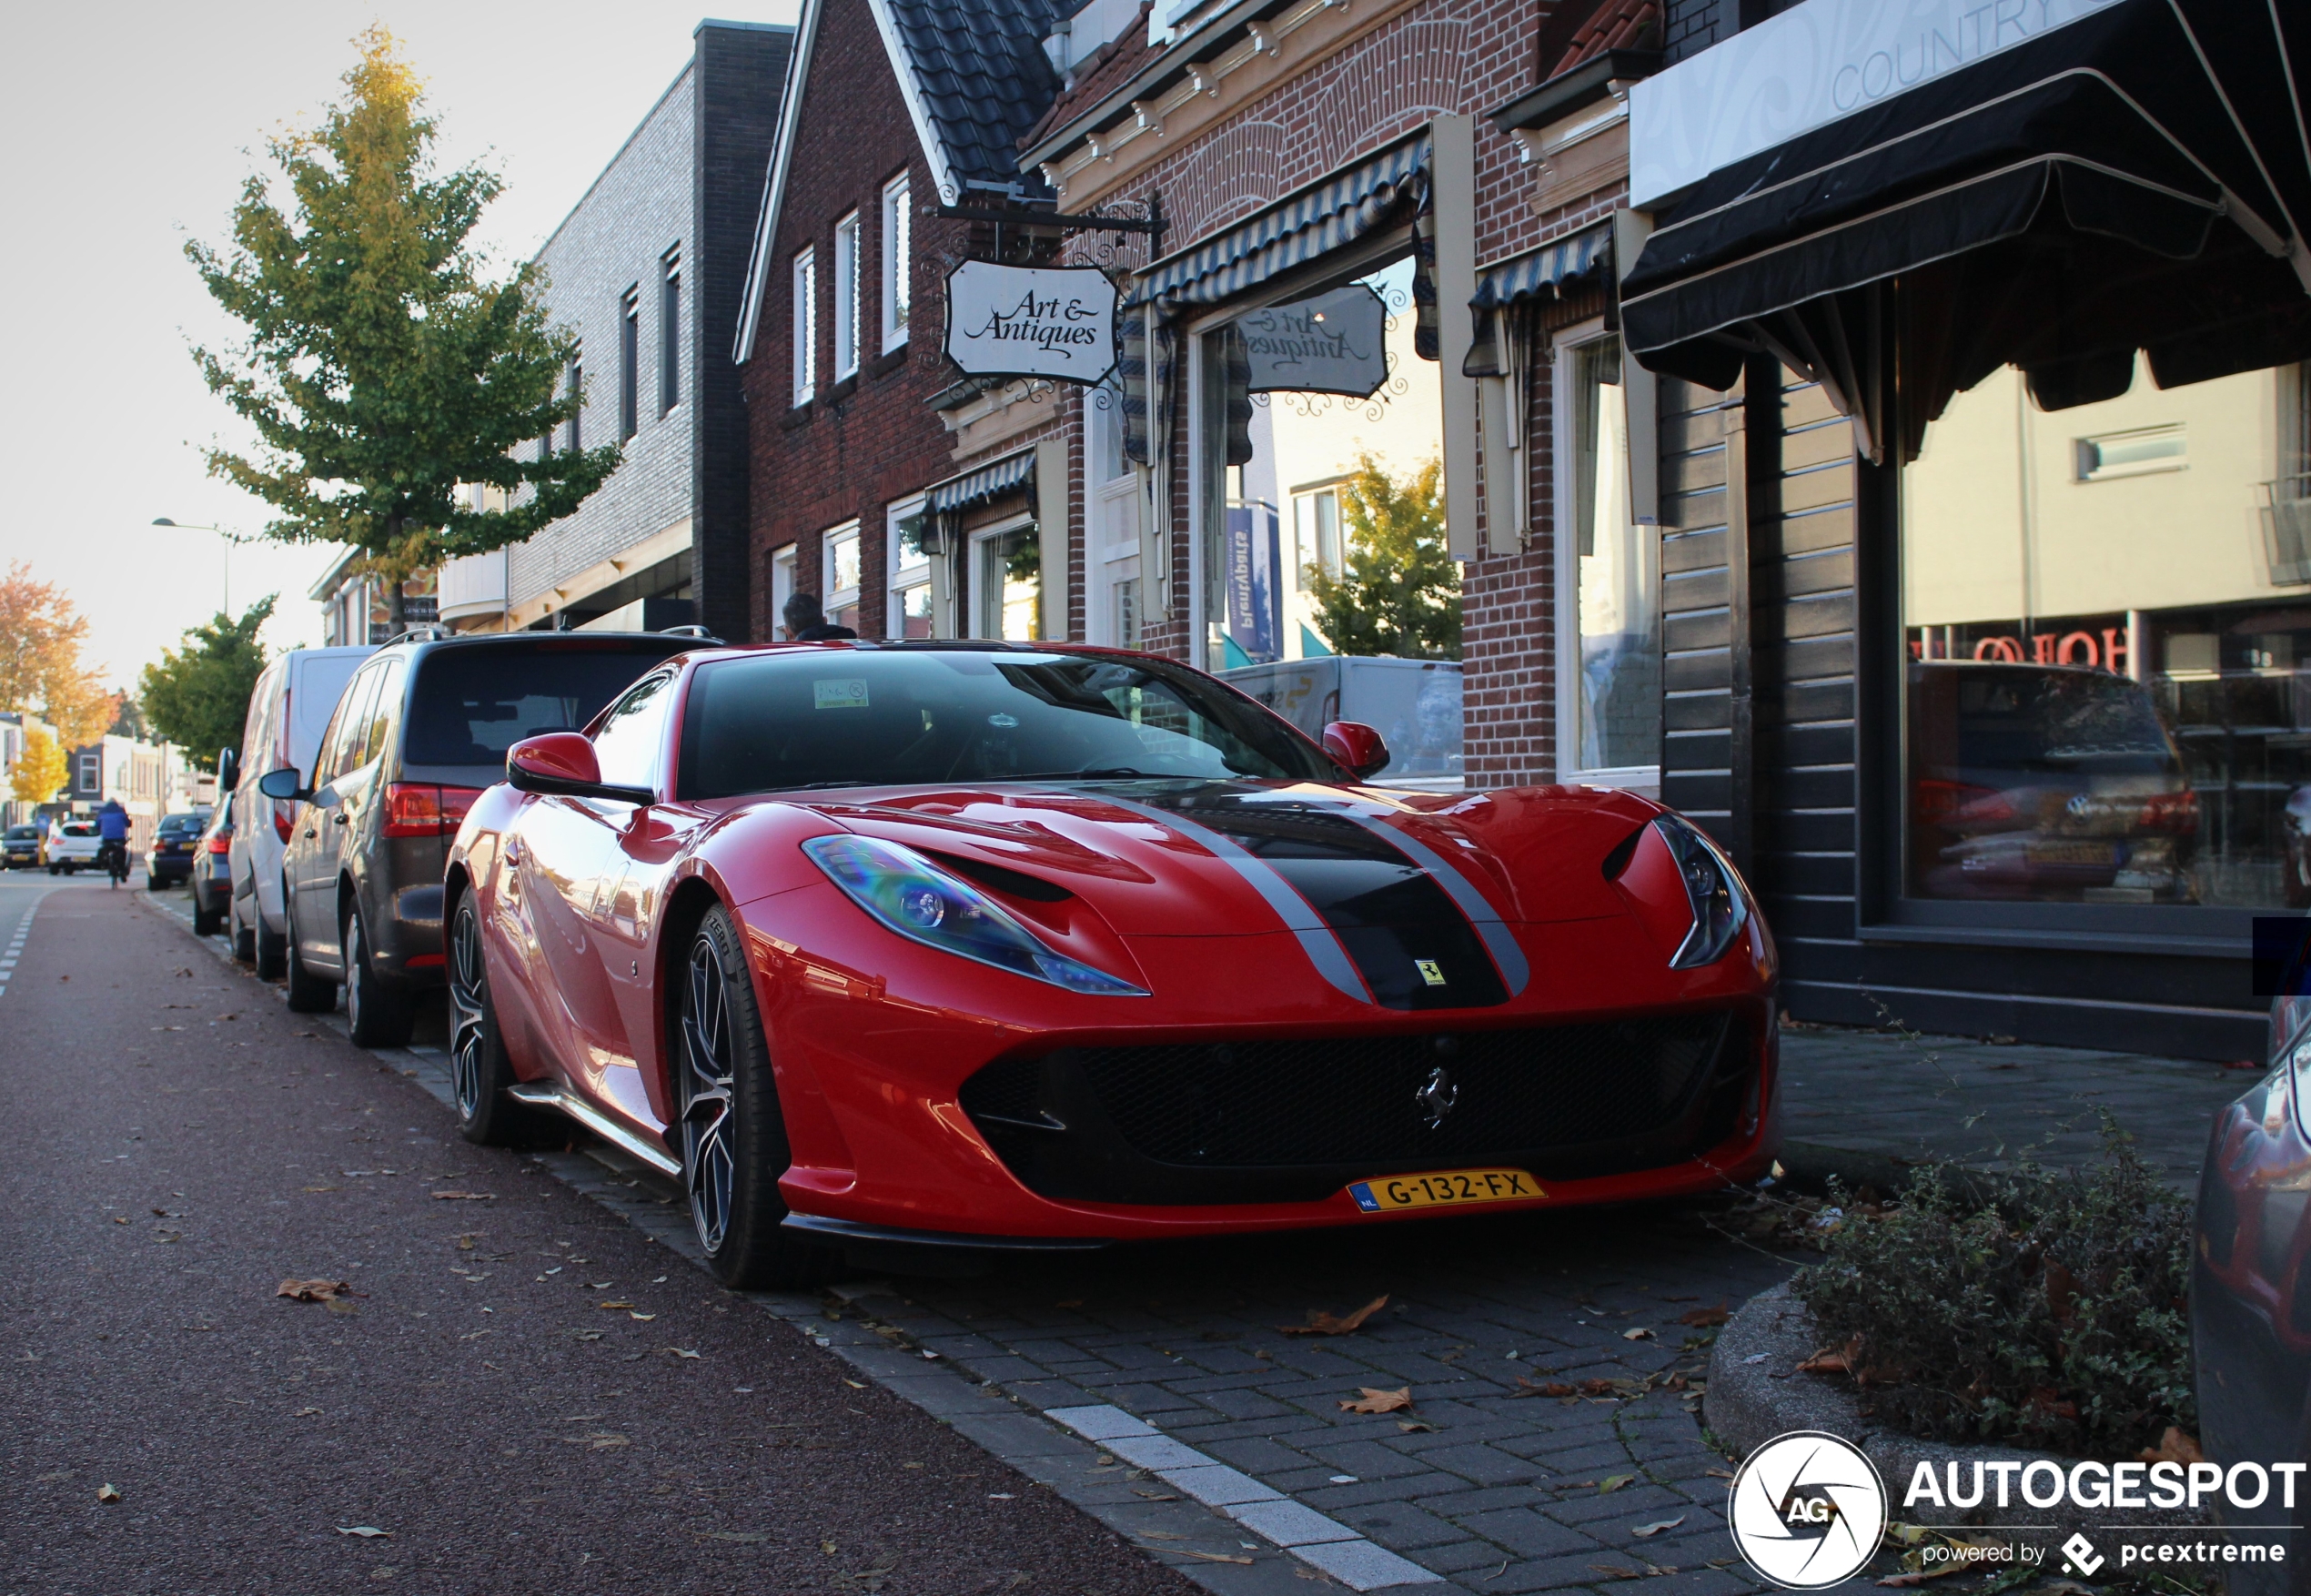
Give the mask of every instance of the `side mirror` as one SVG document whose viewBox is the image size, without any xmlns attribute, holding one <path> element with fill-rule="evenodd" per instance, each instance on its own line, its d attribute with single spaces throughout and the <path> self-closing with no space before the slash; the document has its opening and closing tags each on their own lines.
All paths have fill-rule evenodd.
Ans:
<svg viewBox="0 0 2311 1596">
<path fill-rule="evenodd" d="M 603 783 L 592 742 L 581 733 L 564 732 L 541 734 L 518 742 L 507 753 L 507 780 L 516 790 L 529 793 L 607 800 L 641 804 L 655 803 L 657 795 L 651 790 Z"/>
<path fill-rule="evenodd" d="M 1324 729 L 1321 742 L 1327 753 L 1359 778 L 1373 776 L 1388 765 L 1392 757 L 1379 732 L 1363 723 L 1343 721 L 1329 722 Z"/>
<path fill-rule="evenodd" d="M 299 773 L 293 768 L 285 767 L 269 773 L 260 778 L 257 786 L 259 793 L 269 798 L 286 801 L 309 799 L 310 793 L 302 787 Z"/>
<path fill-rule="evenodd" d="M 227 748 L 220 751 L 217 763 L 217 783 L 220 794 L 231 791 L 238 785 L 239 757 L 237 749 Z"/>
</svg>

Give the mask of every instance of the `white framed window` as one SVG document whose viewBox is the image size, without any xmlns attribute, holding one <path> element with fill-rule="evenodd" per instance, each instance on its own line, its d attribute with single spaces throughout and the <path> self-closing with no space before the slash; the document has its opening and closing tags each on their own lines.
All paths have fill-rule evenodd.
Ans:
<svg viewBox="0 0 2311 1596">
<path fill-rule="evenodd" d="M 1659 792 L 1661 704 L 1659 528 L 1636 520 L 1630 461 L 1630 418 L 1620 338 L 1594 321 L 1558 336 L 1554 391 L 1562 398 L 1556 415 L 1556 510 L 1559 605 L 1558 781 Z"/>
<path fill-rule="evenodd" d="M 837 222 L 834 236 L 833 377 L 836 382 L 855 375 L 859 368 L 860 297 L 860 216 L 855 210 Z"/>
<path fill-rule="evenodd" d="M 891 504 L 886 510 L 886 556 L 889 600 L 885 636 L 892 639 L 928 639 L 936 635 L 931 558 L 923 549 L 923 539 L 929 519 L 924 497 L 918 495 Z"/>
<path fill-rule="evenodd" d="M 795 592 L 796 551 L 792 544 L 775 551 L 771 559 L 770 587 L 772 636 L 777 641 L 786 641 L 784 611 L 787 601 Z"/>
<path fill-rule="evenodd" d="M 1293 510 L 1295 535 L 1292 587 L 1302 591 L 1308 587 L 1307 572 L 1312 567 L 1337 580 L 1344 574 L 1344 557 L 1340 531 L 1339 494 L 1337 485 L 1327 485 L 1293 493 Z"/>
<path fill-rule="evenodd" d="M 817 304 L 816 298 L 817 276 L 814 247 L 806 247 L 792 258 L 793 403 L 798 407 L 812 400 L 816 390 Z"/>
<path fill-rule="evenodd" d="M 973 533 L 970 543 L 969 604 L 972 622 L 968 635 L 979 638 L 1032 641 L 1038 636 L 1041 606 L 1040 537 L 1033 517 L 1023 516 Z"/>
<path fill-rule="evenodd" d="M 882 349 L 886 353 L 907 342 L 912 284 L 910 181 L 903 173 L 885 185 L 882 198 L 881 301 Z"/>
<path fill-rule="evenodd" d="M 822 533 L 822 607 L 829 623 L 858 630 L 863 578 L 861 529 L 855 519 Z"/>
</svg>

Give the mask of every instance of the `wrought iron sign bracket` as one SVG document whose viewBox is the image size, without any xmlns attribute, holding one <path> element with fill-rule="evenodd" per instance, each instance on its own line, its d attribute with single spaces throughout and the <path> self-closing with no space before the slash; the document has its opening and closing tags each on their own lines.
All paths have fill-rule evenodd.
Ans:
<svg viewBox="0 0 2311 1596">
<path fill-rule="evenodd" d="M 932 208 L 939 218 L 989 224 L 994 227 L 994 254 L 1000 260 L 1004 227 L 1080 232 L 1137 233 L 1150 237 L 1150 259 L 1160 258 L 1166 224 L 1158 193 L 1150 192 L 1145 203 L 1147 215 L 1143 218 L 1104 216 L 1096 213 L 1068 214 L 1016 205 L 939 205 Z"/>
</svg>

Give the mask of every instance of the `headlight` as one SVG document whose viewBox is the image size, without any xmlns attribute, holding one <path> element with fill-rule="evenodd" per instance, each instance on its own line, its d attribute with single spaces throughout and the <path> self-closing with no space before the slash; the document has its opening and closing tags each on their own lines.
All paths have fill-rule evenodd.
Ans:
<svg viewBox="0 0 2311 1596">
<path fill-rule="evenodd" d="M 1662 815 L 1653 822 L 1675 859 L 1693 915 L 1692 927 L 1670 960 L 1670 968 L 1701 968 L 1722 958 L 1745 924 L 1748 910 L 1732 865 L 1698 828 L 1677 815 Z"/>
<path fill-rule="evenodd" d="M 902 844 L 858 835 L 830 835 L 804 841 L 802 850 L 853 901 L 887 929 L 923 944 L 1087 995 L 1149 995 L 1145 990 L 1052 950 L 986 894 Z"/>
</svg>

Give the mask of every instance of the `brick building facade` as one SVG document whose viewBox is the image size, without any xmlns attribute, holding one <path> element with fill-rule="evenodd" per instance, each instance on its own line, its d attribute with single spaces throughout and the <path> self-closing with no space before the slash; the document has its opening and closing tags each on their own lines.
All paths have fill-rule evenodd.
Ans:
<svg viewBox="0 0 2311 1596">
<path fill-rule="evenodd" d="M 580 337 L 572 373 L 587 397 L 578 423 L 530 448 L 623 443 L 621 465 L 577 512 L 501 552 L 449 561 L 441 573 L 441 619 L 467 630 L 600 625 L 654 628 L 691 621 L 742 638 L 752 621 L 747 552 L 748 438 L 737 370 L 729 357 L 764 167 L 773 143 L 793 29 L 782 25 L 704 22 L 694 31 L 692 58 L 538 254 L 552 319 Z"/>
<path fill-rule="evenodd" d="M 964 256 L 993 246 L 984 227 L 936 215 L 940 205 L 990 197 L 1007 201 L 1019 183 L 1013 145 L 1059 87 L 1041 46 L 1058 7 L 1043 0 L 991 0 L 959 7 L 896 0 L 812 0 L 803 10 L 784 125 L 765 191 L 736 350 L 744 370 L 752 449 L 753 637 L 780 637 L 782 600 L 801 590 L 866 637 L 968 633 L 967 566 L 949 549 L 925 553 L 923 538 L 944 519 L 954 547 L 994 514 L 1024 514 L 1052 533 L 1047 565 L 1058 570 L 1065 516 L 1064 455 L 1036 450 L 1037 439 L 1064 439 L 1068 408 L 1046 391 L 1019 417 L 1004 396 L 960 386 L 940 349 L 944 277 Z M 983 458 L 1032 456 L 1045 470 L 1016 471 L 945 516 L 924 510 L 925 491 L 969 474 Z"/>
</svg>

